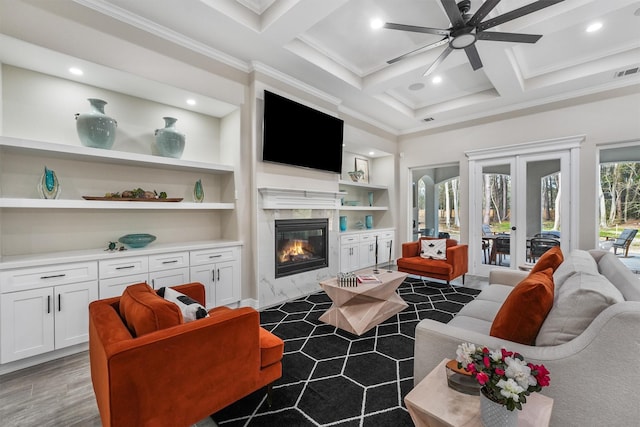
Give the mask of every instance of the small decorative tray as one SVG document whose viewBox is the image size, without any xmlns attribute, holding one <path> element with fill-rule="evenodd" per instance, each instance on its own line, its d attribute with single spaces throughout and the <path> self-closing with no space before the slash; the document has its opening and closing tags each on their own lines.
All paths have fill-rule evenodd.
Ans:
<svg viewBox="0 0 640 427">
<path fill-rule="evenodd" d="M 89 196 L 81 196 L 86 200 L 112 201 L 122 201 L 145 202 L 179 202 L 183 200 L 183 198 L 166 198 L 162 199 L 158 198 L 133 198 L 111 197 Z"/>
<path fill-rule="evenodd" d="M 446 369 L 447 383 L 450 388 L 464 394 L 474 395 L 478 395 L 481 387 L 476 379 L 469 372 L 462 368 L 458 368 L 456 360 L 450 360 L 446 365 Z"/>
</svg>

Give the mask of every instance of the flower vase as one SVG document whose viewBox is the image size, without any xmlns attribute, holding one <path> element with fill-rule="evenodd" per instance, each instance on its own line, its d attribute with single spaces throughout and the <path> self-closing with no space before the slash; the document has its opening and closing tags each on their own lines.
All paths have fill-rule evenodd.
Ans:
<svg viewBox="0 0 640 427">
<path fill-rule="evenodd" d="M 54 171 L 49 169 L 45 165 L 43 174 L 38 184 L 38 190 L 42 198 L 47 199 L 57 199 L 60 192 L 60 188 L 58 179 Z"/>
<path fill-rule="evenodd" d="M 347 227 L 347 217 L 345 216 L 340 216 L 339 220 L 340 230 L 341 231 L 343 232 L 346 231 Z"/>
<path fill-rule="evenodd" d="M 481 390 L 480 397 L 480 409 L 482 425 L 485 427 L 516 427 L 518 422 L 518 410 L 509 411 L 505 405 L 493 401 L 486 396 L 483 390 Z"/>
<path fill-rule="evenodd" d="M 365 225 L 367 229 L 372 229 L 373 227 L 373 216 L 371 215 L 366 215 L 365 218 Z"/>
<path fill-rule="evenodd" d="M 180 158 L 183 153 L 185 145 L 185 135 L 177 131 L 175 125 L 177 119 L 170 117 L 162 117 L 165 122 L 165 127 L 161 129 L 156 129 L 154 133 L 156 147 L 158 154 L 165 157 Z"/>
<path fill-rule="evenodd" d="M 93 148 L 110 149 L 115 141 L 117 121 L 104 114 L 104 106 L 108 103 L 102 100 L 93 98 L 88 99 L 92 108 L 91 112 L 85 113 L 75 113 L 77 132 L 82 145 Z"/>
<path fill-rule="evenodd" d="M 204 192 L 202 184 L 200 179 L 198 180 L 197 180 L 194 186 L 193 194 L 194 202 L 201 203 L 204 201 Z"/>
</svg>

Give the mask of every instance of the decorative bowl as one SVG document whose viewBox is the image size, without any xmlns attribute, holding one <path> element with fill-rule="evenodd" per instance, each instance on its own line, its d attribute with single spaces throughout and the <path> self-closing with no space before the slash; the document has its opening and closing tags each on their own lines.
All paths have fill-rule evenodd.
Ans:
<svg viewBox="0 0 640 427">
<path fill-rule="evenodd" d="M 150 234 L 146 234 L 142 233 L 143 234 L 128 234 L 123 236 L 118 239 L 118 241 L 132 248 L 141 248 L 156 240 L 156 236 Z"/>
</svg>

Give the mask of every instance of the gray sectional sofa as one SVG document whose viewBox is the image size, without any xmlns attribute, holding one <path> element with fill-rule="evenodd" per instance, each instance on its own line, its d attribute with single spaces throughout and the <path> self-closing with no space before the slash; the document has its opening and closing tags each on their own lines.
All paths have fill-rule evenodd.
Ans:
<svg viewBox="0 0 640 427">
<path fill-rule="evenodd" d="M 415 333 L 415 350 L 414 383 L 418 383 L 445 358 L 455 358 L 457 346 L 464 341 L 495 348 L 503 347 L 522 354 L 528 362 L 545 365 L 550 372 L 551 384 L 541 393 L 554 399 L 551 425 L 560 427 L 577 426 L 623 426 L 640 425 L 640 368 L 640 278 L 628 270 L 613 253 L 596 250 L 589 251 L 573 250 L 564 260 L 554 273 L 554 303 L 537 336 L 535 346 L 525 345 L 490 336 L 489 332 L 495 315 L 511 291 L 529 273 L 518 271 L 491 270 L 489 284 L 474 301 L 466 305 L 452 321 L 447 324 L 425 319 L 417 325 Z"/>
</svg>

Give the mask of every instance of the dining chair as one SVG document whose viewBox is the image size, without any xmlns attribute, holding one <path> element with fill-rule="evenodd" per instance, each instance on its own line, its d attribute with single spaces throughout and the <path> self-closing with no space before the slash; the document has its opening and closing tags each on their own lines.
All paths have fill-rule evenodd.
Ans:
<svg viewBox="0 0 640 427">
<path fill-rule="evenodd" d="M 504 255 L 510 255 L 510 236 L 506 235 L 501 235 L 496 237 L 494 241 L 494 247 L 495 251 L 496 265 L 501 265 Z"/>
<path fill-rule="evenodd" d="M 560 241 L 554 238 L 540 237 L 534 237 L 530 239 L 529 261 L 535 263 L 538 258 L 547 251 L 553 247 L 560 245 Z"/>
</svg>

